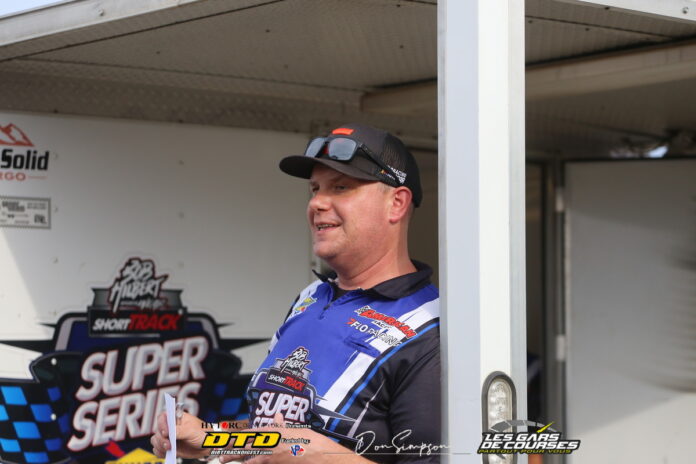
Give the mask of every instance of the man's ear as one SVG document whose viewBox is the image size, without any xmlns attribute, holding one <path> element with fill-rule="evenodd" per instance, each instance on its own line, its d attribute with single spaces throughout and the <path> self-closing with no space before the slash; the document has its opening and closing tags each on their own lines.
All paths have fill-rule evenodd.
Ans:
<svg viewBox="0 0 696 464">
<path fill-rule="evenodd" d="M 397 187 L 392 191 L 391 206 L 389 216 L 389 223 L 396 223 L 402 220 L 407 215 L 412 199 L 412 192 L 407 187 Z"/>
</svg>

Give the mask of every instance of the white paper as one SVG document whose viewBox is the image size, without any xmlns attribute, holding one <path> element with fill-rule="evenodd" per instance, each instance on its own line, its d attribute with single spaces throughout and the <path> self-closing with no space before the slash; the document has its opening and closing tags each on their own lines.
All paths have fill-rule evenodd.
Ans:
<svg viewBox="0 0 696 464">
<path fill-rule="evenodd" d="M 165 464 L 176 464 L 176 422 L 175 399 L 169 394 L 164 394 L 165 404 L 165 408 L 167 420 L 169 443 L 170 441 L 170 449 L 166 452 L 165 459 Z"/>
</svg>

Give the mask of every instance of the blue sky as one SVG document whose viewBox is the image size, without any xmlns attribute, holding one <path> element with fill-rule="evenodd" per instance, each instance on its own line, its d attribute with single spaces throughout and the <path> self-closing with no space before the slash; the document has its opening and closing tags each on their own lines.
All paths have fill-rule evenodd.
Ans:
<svg viewBox="0 0 696 464">
<path fill-rule="evenodd" d="M 4 16 L 10 14 L 28 10 L 41 6 L 59 2 L 61 0 L 0 0 L 0 16 Z"/>
</svg>

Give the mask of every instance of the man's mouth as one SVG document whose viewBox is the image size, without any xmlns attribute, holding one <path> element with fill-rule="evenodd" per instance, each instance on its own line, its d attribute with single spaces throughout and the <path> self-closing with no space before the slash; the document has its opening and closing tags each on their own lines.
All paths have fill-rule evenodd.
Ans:
<svg viewBox="0 0 696 464">
<path fill-rule="evenodd" d="M 338 227 L 338 225 L 337 224 L 323 223 L 318 223 L 320 224 L 315 224 L 315 227 L 320 231 L 332 228 Z"/>
</svg>

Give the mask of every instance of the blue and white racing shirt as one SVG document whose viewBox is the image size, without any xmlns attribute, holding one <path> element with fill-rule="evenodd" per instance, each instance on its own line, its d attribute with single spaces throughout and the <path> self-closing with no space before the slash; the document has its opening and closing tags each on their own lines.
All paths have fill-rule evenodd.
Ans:
<svg viewBox="0 0 696 464">
<path fill-rule="evenodd" d="M 423 445 L 437 446 L 440 442 L 440 396 L 439 293 L 430 282 L 431 268 L 414 261 L 418 271 L 383 282 L 370 289 L 349 291 L 336 298 L 337 288 L 331 278 L 322 276 L 300 293 L 284 322 L 272 339 L 268 356 L 252 378 L 247 394 L 250 407 L 251 426 L 258 427 L 272 423 L 276 413 L 282 413 L 287 423 L 304 424 L 374 461 L 389 462 L 413 460 L 438 462 L 437 454 L 428 455 L 427 451 L 438 451 Z M 375 449 L 381 453 L 372 455 Z"/>
</svg>

